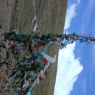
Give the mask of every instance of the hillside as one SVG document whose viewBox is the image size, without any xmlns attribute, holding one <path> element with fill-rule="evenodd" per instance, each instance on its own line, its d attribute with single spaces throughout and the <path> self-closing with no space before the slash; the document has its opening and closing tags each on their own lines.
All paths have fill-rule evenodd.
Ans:
<svg viewBox="0 0 95 95">
<path fill-rule="evenodd" d="M 63 30 L 65 19 L 66 12 L 67 0 L 6 0 L 0 0 L 0 23 L 2 24 L 4 32 L 8 32 L 14 28 L 20 31 L 28 33 L 31 33 L 33 26 L 32 19 L 33 21 L 34 16 L 37 16 L 37 20 L 41 23 L 41 32 L 44 33 L 52 32 L 53 33 L 62 33 L 63 31 Z M 36 88 L 34 92 L 35 94 L 36 95 L 53 95 L 55 81 L 57 66 L 57 61 L 56 64 L 53 64 L 50 66 L 47 78 L 40 83 Z M 54 48 L 52 49 L 48 48 L 48 51 L 50 55 L 53 55 L 58 53 L 58 50 Z M 4 93 L 3 95 L 8 95 Z M 34 1 L 34 5 L 33 2 L 33 1 Z"/>
</svg>

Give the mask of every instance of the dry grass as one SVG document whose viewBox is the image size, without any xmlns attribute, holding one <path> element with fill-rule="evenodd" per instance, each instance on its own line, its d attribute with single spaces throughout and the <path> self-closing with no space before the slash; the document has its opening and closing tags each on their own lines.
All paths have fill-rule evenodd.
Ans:
<svg viewBox="0 0 95 95">
<path fill-rule="evenodd" d="M 0 0 L 0 23 L 4 24 L 3 25 L 4 31 L 7 31 L 11 29 L 9 28 L 15 28 L 19 30 L 24 32 L 31 33 L 33 26 L 32 19 L 34 18 L 35 12 L 34 14 L 33 0 L 17 0 L 16 4 L 15 3 L 16 0 Z M 35 0 L 36 8 L 36 14 L 39 22 L 40 20 L 42 25 L 41 31 L 42 33 L 46 33 L 50 32 L 55 33 L 62 33 L 63 31 L 64 23 L 65 19 L 66 9 L 67 0 Z M 35 95 L 53 95 L 55 80 L 57 67 L 57 63 L 52 65 L 51 65 L 49 69 L 48 75 L 45 80 L 44 80 L 36 87 L 35 92 L 34 90 Z M 58 50 L 54 48 L 52 49 L 48 48 L 49 54 L 52 55 L 57 54 L 58 52 Z M 4 95 L 8 95 L 8 93 L 6 94 L 2 94 Z"/>
</svg>

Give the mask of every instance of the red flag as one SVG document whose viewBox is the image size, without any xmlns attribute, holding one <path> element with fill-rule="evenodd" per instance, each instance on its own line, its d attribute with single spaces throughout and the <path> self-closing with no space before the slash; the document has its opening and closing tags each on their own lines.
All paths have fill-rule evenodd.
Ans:
<svg viewBox="0 0 95 95">
<path fill-rule="evenodd" d="M 43 61 L 43 63 L 46 64 L 47 62 L 46 58 L 44 56 Z"/>
<path fill-rule="evenodd" d="M 43 78 L 40 74 L 39 76 L 39 79 L 40 81 L 44 79 Z"/>
<path fill-rule="evenodd" d="M 35 48 L 40 48 L 41 46 L 41 44 L 37 43 L 39 44 L 35 44 Z"/>
</svg>

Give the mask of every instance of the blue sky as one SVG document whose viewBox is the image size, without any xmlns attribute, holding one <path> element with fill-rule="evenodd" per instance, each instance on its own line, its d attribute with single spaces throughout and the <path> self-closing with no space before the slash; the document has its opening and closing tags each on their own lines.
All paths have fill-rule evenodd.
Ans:
<svg viewBox="0 0 95 95">
<path fill-rule="evenodd" d="M 95 85 L 94 86 L 95 82 L 95 59 L 94 61 L 95 53 L 95 49 L 94 51 L 95 45 L 90 43 L 88 44 L 83 44 L 77 43 L 75 50 L 75 55 L 76 57 L 80 57 L 80 63 L 81 63 L 83 67 L 83 71 L 82 72 L 79 76 L 77 81 L 74 85 L 74 88 L 70 95 L 95 95 L 95 89 L 94 91 Z M 79 34 L 83 34 L 91 36 L 95 36 L 95 26 L 94 28 L 95 22 L 95 0 L 86 0 L 86 3 L 85 0 L 80 0 L 80 4 L 79 5 L 76 9 L 77 14 L 75 18 L 72 21 L 70 28 L 68 30 L 70 33 L 75 32 Z M 69 5 L 70 7 L 70 2 Z M 78 22 L 78 26 L 77 24 Z M 77 26 L 74 26 L 75 25 Z"/>
<path fill-rule="evenodd" d="M 56 82 L 54 95 L 95 95 L 95 75 L 95 45 L 92 43 L 85 44 L 81 44 L 77 42 L 77 43 L 72 44 L 67 46 L 66 48 L 59 51 L 59 55 L 58 68 Z M 72 33 L 75 32 L 79 34 L 84 35 L 95 36 L 95 26 L 94 28 L 95 22 L 95 0 L 68 0 L 67 14 L 66 17 L 64 31 L 68 33 Z M 60 81 L 60 82 L 58 81 L 59 79 Z"/>
</svg>

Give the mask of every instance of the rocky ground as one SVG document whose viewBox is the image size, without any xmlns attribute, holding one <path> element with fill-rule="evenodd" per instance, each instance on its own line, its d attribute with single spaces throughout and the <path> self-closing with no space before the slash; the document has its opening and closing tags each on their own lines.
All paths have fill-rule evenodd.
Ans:
<svg viewBox="0 0 95 95">
<path fill-rule="evenodd" d="M 55 33 L 62 33 L 63 31 L 64 24 L 66 11 L 67 0 L 0 0 L 0 23 L 2 24 L 4 32 L 8 32 L 14 28 L 20 31 L 28 33 L 32 33 L 31 32 L 33 28 L 33 23 L 32 21 L 35 16 L 37 16 L 37 20 L 41 25 L 41 32 L 46 34 L 46 33 L 50 32 Z M 47 78 L 40 83 L 36 88 L 34 92 L 35 94 L 36 95 L 53 95 L 55 81 L 57 66 L 57 62 L 56 64 L 52 64 L 49 69 L 49 72 Z M 53 54 L 58 53 L 58 50 L 54 48 L 52 49 L 48 49 L 50 55 L 55 55 Z M 2 77 L 1 75 L 4 73 L 0 73 L 0 79 L 1 81 Z M 9 95 L 5 93 L 4 93 L 3 95 Z"/>
</svg>

